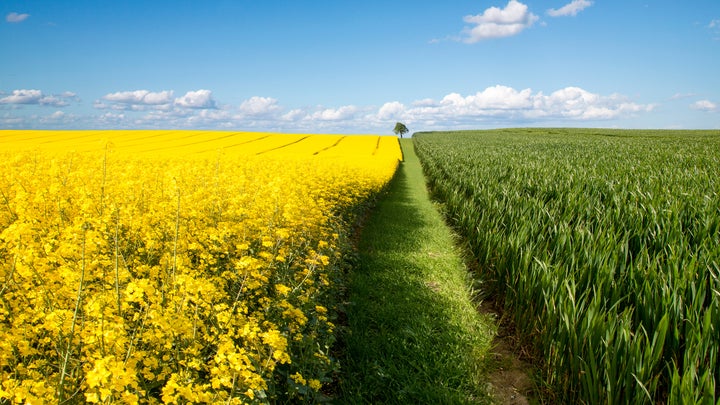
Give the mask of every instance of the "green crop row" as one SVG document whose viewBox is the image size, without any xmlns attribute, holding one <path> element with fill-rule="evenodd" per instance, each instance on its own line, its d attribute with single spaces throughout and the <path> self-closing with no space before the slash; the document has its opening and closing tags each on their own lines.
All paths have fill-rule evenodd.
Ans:
<svg viewBox="0 0 720 405">
<path fill-rule="evenodd" d="M 458 229 L 477 260 L 480 276 L 499 298 L 519 331 L 532 342 L 543 363 L 544 377 L 561 403 L 649 404 L 654 403 L 720 403 L 720 203 L 720 131 L 653 131 L 554 129 L 520 129 L 514 130 L 420 133 L 413 138 L 433 195 L 443 202 L 450 221 Z"/>
</svg>

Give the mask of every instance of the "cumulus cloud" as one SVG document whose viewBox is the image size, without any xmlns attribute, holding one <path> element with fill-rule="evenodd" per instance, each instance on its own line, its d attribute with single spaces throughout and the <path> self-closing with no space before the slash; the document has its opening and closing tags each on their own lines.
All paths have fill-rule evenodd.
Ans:
<svg viewBox="0 0 720 405">
<path fill-rule="evenodd" d="M 534 112 L 528 115 L 532 117 L 536 112 L 539 117 L 546 116 L 579 120 L 608 120 L 632 115 L 636 113 L 653 111 L 655 105 L 643 105 L 630 102 L 620 95 L 602 96 L 577 87 L 568 87 L 556 91 L 546 97 L 540 93 L 535 97 Z"/>
<path fill-rule="evenodd" d="M 467 28 L 463 32 L 462 42 L 473 43 L 488 39 L 513 36 L 532 26 L 539 18 L 539 17 L 529 11 L 527 5 L 515 0 L 510 0 L 503 9 L 496 7 L 491 7 L 485 10 L 482 14 L 472 15 L 467 15 L 462 19 L 467 23 L 475 25 Z"/>
<path fill-rule="evenodd" d="M 77 101 L 77 94 L 70 92 L 66 92 L 54 95 L 46 95 L 41 90 L 33 89 L 16 89 L 18 90 L 13 90 L 11 94 L 0 98 L 0 104 L 17 105 L 39 105 L 57 107 L 63 107 L 69 105 L 71 101 Z"/>
<path fill-rule="evenodd" d="M 43 96 L 42 92 L 40 90 L 32 89 L 23 89 L 19 90 L 13 90 L 11 95 L 0 98 L 0 103 L 7 104 L 39 104 L 39 103 Z"/>
<path fill-rule="evenodd" d="M 555 91 L 548 95 L 528 89 L 518 90 L 507 86 L 497 85 L 466 96 L 456 93 L 450 93 L 438 101 L 424 100 L 414 103 L 412 107 L 399 109 L 397 104 L 393 110 L 393 117 L 420 123 L 435 123 L 444 122 L 449 124 L 470 123 L 490 120 L 501 121 L 519 120 L 540 122 L 544 120 L 606 120 L 626 117 L 638 113 L 651 111 L 655 106 L 633 103 L 618 95 L 602 96 L 577 87 L 568 87 Z M 386 104 L 377 111 L 377 119 L 387 119 Z"/>
<path fill-rule="evenodd" d="M 693 109 L 702 111 L 713 112 L 718 111 L 718 105 L 715 103 L 709 100 L 701 100 L 694 103 L 689 106 Z"/>
<path fill-rule="evenodd" d="M 494 85 L 466 95 L 454 91 L 437 98 L 422 98 L 408 102 L 391 101 L 375 106 L 342 105 L 336 106 L 304 106 L 287 109 L 276 98 L 259 96 L 250 97 L 235 105 L 217 105 L 209 90 L 190 91 L 176 98 L 170 90 L 155 92 L 146 90 L 124 91 L 107 94 L 94 102 L 95 108 L 102 111 L 90 115 L 76 116 L 64 111 L 32 115 L 32 109 L 8 108 L 0 123 L 7 127 L 57 126 L 123 128 L 179 128 L 236 129 L 297 132 L 359 132 L 387 131 L 398 120 L 414 128 L 438 129 L 477 128 L 486 125 L 542 125 L 548 123 L 564 125 L 573 123 L 607 121 L 630 118 L 654 110 L 654 105 L 636 103 L 619 94 L 603 95 L 577 87 L 564 87 L 546 94 L 529 88 L 519 89 L 502 85 Z M 39 90 L 16 90 L 9 94 L 0 93 L 0 104 L 49 106 L 61 104 L 78 96 L 70 92 L 48 95 Z M 704 111 L 720 111 L 718 105 L 708 100 L 702 100 L 692 104 L 692 108 Z"/>
<path fill-rule="evenodd" d="M 249 99 L 242 102 L 239 107 L 240 112 L 247 115 L 256 116 L 266 116 L 275 113 L 281 109 L 278 104 L 278 100 L 270 97 L 253 96 Z"/>
<path fill-rule="evenodd" d="M 464 97 L 456 93 L 452 93 L 446 96 L 441 100 L 440 105 L 452 106 L 460 111 L 470 111 L 483 110 L 487 111 L 502 110 L 510 110 L 528 108 L 531 106 L 532 89 L 526 89 L 519 91 L 507 86 L 496 85 L 470 96 Z"/>
<path fill-rule="evenodd" d="M 388 120 L 399 119 L 402 113 L 405 109 L 405 107 L 402 103 L 395 101 L 385 103 L 379 110 L 377 115 L 379 119 Z"/>
<path fill-rule="evenodd" d="M 353 118 L 358 110 L 358 108 L 351 105 L 343 106 L 335 109 L 333 108 L 327 108 L 316 111 L 308 116 L 307 118 L 312 120 L 325 121 L 332 121 L 347 120 Z"/>
<path fill-rule="evenodd" d="M 106 109 L 136 111 L 166 111 L 172 114 L 174 109 L 215 109 L 216 105 L 210 90 L 205 90 L 189 91 L 181 97 L 175 98 L 173 90 L 166 90 L 157 92 L 141 89 L 143 90 L 121 91 L 107 94 L 100 100 L 96 100 L 93 105 L 96 109 Z"/>
<path fill-rule="evenodd" d="M 286 113 L 281 116 L 281 119 L 285 121 L 298 121 L 305 117 L 307 115 L 306 111 L 300 108 L 296 108 L 298 109 L 293 109 Z"/>
<path fill-rule="evenodd" d="M 63 107 L 69 105 L 69 103 L 66 98 L 60 96 L 50 95 L 48 96 L 44 96 L 39 100 L 39 104 L 41 105 L 57 107 Z"/>
<path fill-rule="evenodd" d="M 152 105 L 170 104 L 173 100 L 173 91 L 151 92 L 147 90 L 136 90 L 134 91 L 124 91 L 108 94 L 102 97 L 106 100 L 117 103 L 125 104 Z"/>
<path fill-rule="evenodd" d="M 570 16 L 576 16 L 579 12 L 592 5 L 594 1 L 584 0 L 573 0 L 573 1 L 558 9 L 551 9 L 547 10 L 547 14 L 553 17 Z"/>
<path fill-rule="evenodd" d="M 96 118 L 96 126 L 100 127 L 113 128 L 119 128 L 128 127 L 128 122 L 127 117 L 125 113 L 109 112 L 105 112 Z"/>
<path fill-rule="evenodd" d="M 208 90 L 201 89 L 196 91 L 189 91 L 183 96 L 175 100 L 175 105 L 187 108 L 202 109 L 208 109 L 217 108 L 214 100 L 212 97 L 212 92 Z"/>
<path fill-rule="evenodd" d="M 6 15 L 6 21 L 10 23 L 18 23 L 23 21 L 27 19 L 30 15 L 26 13 L 24 13 L 10 12 L 10 13 Z"/>
</svg>

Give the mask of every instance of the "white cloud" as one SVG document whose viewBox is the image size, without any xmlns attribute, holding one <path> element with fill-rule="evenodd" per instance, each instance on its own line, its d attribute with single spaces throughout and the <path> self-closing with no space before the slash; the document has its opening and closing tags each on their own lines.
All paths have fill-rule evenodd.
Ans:
<svg viewBox="0 0 720 405">
<path fill-rule="evenodd" d="M 254 96 L 247 100 L 243 101 L 239 107 L 241 113 L 253 116 L 260 116 L 272 114 L 280 110 L 277 99 L 265 97 Z"/>
<path fill-rule="evenodd" d="M 212 96 L 212 92 L 209 90 L 202 89 L 195 91 L 189 91 L 183 96 L 175 100 L 175 105 L 187 108 L 202 109 L 209 109 L 216 108 L 215 102 Z"/>
<path fill-rule="evenodd" d="M 317 111 L 306 117 L 308 119 L 322 121 L 330 121 L 347 120 L 353 118 L 358 110 L 357 107 L 350 105 L 346 106 L 342 106 L 336 109 L 330 108 Z"/>
<path fill-rule="evenodd" d="M 715 103 L 709 100 L 701 100 L 694 103 L 689 106 L 693 109 L 703 111 L 713 112 L 718 111 L 718 105 Z"/>
<path fill-rule="evenodd" d="M 58 107 L 63 107 L 69 105 L 69 102 L 78 100 L 77 95 L 71 92 L 67 92 L 57 95 L 45 95 L 41 90 L 33 89 L 19 89 L 13 90 L 10 95 L 0 98 L 0 104 L 25 105 L 38 105 Z"/>
<path fill-rule="evenodd" d="M 530 27 L 540 18 L 527 10 L 528 6 L 516 0 L 510 0 L 503 9 L 496 7 L 491 7 L 485 10 L 482 14 L 474 15 L 467 15 L 463 19 L 466 23 L 475 24 L 473 27 L 467 28 L 463 31 L 464 36 L 461 41 L 468 43 L 475 43 L 483 40 L 517 35 L 525 29 Z"/>
<path fill-rule="evenodd" d="M 530 100 L 531 96 L 531 89 L 526 89 L 519 91 L 506 86 L 496 85 L 470 96 L 463 97 L 456 93 L 452 93 L 444 97 L 440 104 L 443 105 L 453 105 L 461 108 L 465 110 L 507 110 L 527 108 L 531 106 Z"/>
<path fill-rule="evenodd" d="M 695 93 L 677 93 L 670 97 L 670 100 L 678 100 L 688 98 L 695 97 L 698 95 Z"/>
<path fill-rule="evenodd" d="M 18 23 L 23 21 L 27 19 L 30 15 L 26 13 L 24 13 L 10 12 L 10 13 L 6 15 L 6 21 L 12 23 Z"/>
<path fill-rule="evenodd" d="M 653 110 L 654 105 L 634 103 L 617 94 L 606 96 L 590 92 L 578 87 L 566 87 L 547 94 L 529 89 L 518 89 L 496 84 L 470 95 L 450 93 L 437 100 L 429 98 L 421 99 L 405 104 L 398 101 L 387 102 L 378 107 L 347 105 L 336 107 L 303 107 L 285 110 L 276 98 L 253 96 L 236 106 L 224 106 L 218 109 L 173 109 L 168 111 L 152 110 L 134 122 L 146 127 L 233 128 L 296 132 L 345 132 L 349 130 L 367 132 L 386 130 L 390 122 L 401 121 L 416 128 L 476 128 L 483 125 L 535 125 L 547 122 L 563 122 L 604 121 L 628 118 Z"/>
<path fill-rule="evenodd" d="M 395 101 L 391 102 L 386 102 L 379 110 L 377 115 L 379 119 L 385 120 L 389 120 L 398 119 L 402 113 L 405 109 L 405 107 L 402 103 Z"/>
<path fill-rule="evenodd" d="M 0 103 L 5 104 L 39 104 L 39 100 L 43 97 L 41 90 L 29 89 L 22 89 L 20 90 L 13 90 L 12 95 L 0 98 Z"/>
<path fill-rule="evenodd" d="M 128 121 L 126 116 L 124 113 L 106 112 L 99 116 L 96 120 L 96 125 L 101 127 L 112 128 L 120 128 L 128 126 Z"/>
<path fill-rule="evenodd" d="M 434 104 L 435 102 L 433 99 L 429 98 L 424 98 L 426 99 L 417 100 L 412 103 L 413 106 L 429 106 Z"/>
<path fill-rule="evenodd" d="M 153 93 L 149 92 L 145 94 L 142 100 L 144 104 L 155 105 L 165 104 L 169 103 L 173 95 L 173 91 L 161 91 L 163 92 Z"/>
<path fill-rule="evenodd" d="M 63 111 L 57 110 L 59 111 L 55 111 L 52 115 L 51 113 L 50 118 L 55 119 L 63 119 L 61 118 L 65 117 L 65 113 Z"/>
<path fill-rule="evenodd" d="M 102 97 L 104 99 L 116 103 L 131 105 L 157 105 L 168 104 L 173 101 L 173 91 L 151 92 L 147 90 L 136 90 L 134 91 L 124 91 L 108 94 Z"/>
<path fill-rule="evenodd" d="M 173 110 L 195 109 L 215 109 L 216 105 L 210 90 L 205 90 L 189 91 L 181 97 L 174 98 L 174 91 L 170 90 L 155 92 L 142 89 L 143 90 L 125 91 L 121 91 L 107 94 L 100 100 L 96 100 L 93 105 L 97 109 L 108 109 L 124 111 L 165 111 L 171 114 L 179 114 Z"/>
<path fill-rule="evenodd" d="M 39 104 L 49 106 L 59 107 L 63 107 L 69 105 L 69 103 L 64 99 L 62 97 L 50 95 L 51 96 L 46 96 L 42 97 L 39 101 Z"/>
<path fill-rule="evenodd" d="M 307 114 L 305 110 L 301 109 L 293 109 L 288 112 L 282 115 L 280 119 L 287 121 L 298 121 L 305 117 Z"/>
<path fill-rule="evenodd" d="M 594 1 L 584 0 L 573 0 L 573 1 L 558 9 L 551 9 L 547 10 L 547 14 L 553 17 L 570 16 L 576 16 L 579 12 L 592 5 Z"/>
<path fill-rule="evenodd" d="M 540 93 L 536 97 L 535 112 L 540 117 L 544 116 L 566 118 L 577 120 L 608 120 L 631 115 L 637 113 L 650 111 L 656 107 L 652 105 L 642 105 L 629 102 L 623 97 L 618 95 L 602 96 L 577 87 L 568 87 L 554 92 L 549 96 L 544 96 Z"/>
<path fill-rule="evenodd" d="M 0 121 L 5 127 L 30 128 L 44 125 L 50 127 L 133 128 L 171 128 L 236 129 L 287 132 L 367 133 L 377 131 L 384 133 L 390 130 L 397 120 L 415 129 L 442 129 L 479 128 L 490 125 L 495 126 L 569 125 L 580 123 L 621 120 L 634 117 L 653 110 L 654 105 L 635 103 L 623 96 L 615 94 L 603 95 L 591 92 L 579 87 L 565 87 L 547 94 L 527 88 L 521 89 L 496 84 L 471 94 L 452 92 L 438 98 L 423 98 L 406 102 L 391 101 L 375 106 L 342 105 L 338 106 L 308 106 L 286 109 L 276 98 L 257 96 L 249 97 L 238 104 L 217 106 L 209 90 L 189 91 L 183 97 L 173 98 L 172 91 L 151 92 L 146 90 L 124 91 L 108 94 L 93 103 L 97 113 L 77 116 L 61 110 L 46 114 L 33 114 L 30 108 L 8 108 Z M 77 95 L 69 92 L 48 96 L 37 90 L 16 90 L 9 94 L 0 94 L 0 104 L 33 104 L 39 106 L 58 105 L 65 100 L 76 99 Z M 707 99 L 693 104 L 693 108 L 705 111 L 718 111 L 718 106 Z"/>
<path fill-rule="evenodd" d="M 464 96 L 457 93 L 451 93 L 445 96 L 439 101 L 423 100 L 413 103 L 412 107 L 394 111 L 394 117 L 423 125 L 444 123 L 449 126 L 489 121 L 500 122 L 517 120 L 525 122 L 540 122 L 548 120 L 570 120 L 574 121 L 591 120 L 607 120 L 627 117 L 638 113 L 651 111 L 655 106 L 632 103 L 618 95 L 602 96 L 577 87 L 567 87 L 546 95 L 541 92 L 535 93 L 530 89 L 519 90 L 506 86 L 496 85 L 470 95 Z M 382 106 L 376 115 L 376 119 L 381 120 L 387 118 Z"/>
<path fill-rule="evenodd" d="M 36 117 L 35 121 L 40 124 L 44 127 L 48 127 L 63 128 L 69 126 L 74 126 L 77 121 L 77 117 L 73 114 L 69 114 L 62 111 L 58 110 L 49 115 Z"/>
<path fill-rule="evenodd" d="M 111 108 L 109 104 L 104 103 L 100 100 L 95 100 L 93 103 L 93 108 L 100 109 L 106 109 Z"/>
</svg>

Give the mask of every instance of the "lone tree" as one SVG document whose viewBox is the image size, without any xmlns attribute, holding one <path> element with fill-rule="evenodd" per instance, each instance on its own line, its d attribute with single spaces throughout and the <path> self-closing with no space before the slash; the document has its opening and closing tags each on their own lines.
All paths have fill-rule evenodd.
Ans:
<svg viewBox="0 0 720 405">
<path fill-rule="evenodd" d="M 397 122 L 393 130 L 393 131 L 396 135 L 400 135 L 401 139 L 405 133 L 409 132 L 408 128 L 402 123 L 398 122 Z"/>
</svg>

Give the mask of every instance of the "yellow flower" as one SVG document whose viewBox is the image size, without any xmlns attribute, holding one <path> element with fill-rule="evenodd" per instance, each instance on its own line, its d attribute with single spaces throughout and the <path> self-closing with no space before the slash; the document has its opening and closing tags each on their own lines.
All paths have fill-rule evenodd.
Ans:
<svg viewBox="0 0 720 405">
<path fill-rule="evenodd" d="M 104 386 L 109 379 L 112 374 L 110 370 L 108 369 L 107 364 L 111 359 L 107 357 L 95 361 L 93 368 L 87 372 L 86 377 L 87 383 L 90 388 L 96 388 L 94 387 Z"/>
<path fill-rule="evenodd" d="M 14 371 L 11 378 L 3 378 L 0 396 L 17 403 L 53 403 L 58 395 L 57 382 L 64 371 L 63 392 L 91 403 L 113 400 L 125 403 L 241 401 L 228 397 L 232 391 L 247 400 L 282 396 L 282 392 L 264 393 L 276 378 L 276 364 L 297 362 L 299 369 L 329 371 L 332 365 L 309 354 L 326 344 L 319 333 L 305 330 L 313 308 L 322 323 L 333 310 L 318 303 L 319 298 L 334 294 L 330 263 L 344 255 L 342 235 L 350 234 L 354 208 L 368 200 L 391 179 L 398 162 L 399 146 L 380 137 L 317 136 L 196 131 L 77 131 L 62 132 L 4 131 L 0 140 L 0 189 L 4 206 L 0 213 L 0 252 L 6 252 L 0 264 L 0 275 L 14 279 L 4 289 L 0 319 L 6 327 L 0 330 L 0 368 Z M 154 399 L 140 388 L 163 386 Z M 318 379 L 301 382 L 319 390 Z"/>
<path fill-rule="evenodd" d="M 291 375 L 291 378 L 298 384 L 302 385 L 306 385 L 307 382 L 303 376 L 298 372 L 294 373 L 296 374 Z"/>
<path fill-rule="evenodd" d="M 279 295 L 286 296 L 291 290 L 291 288 L 282 284 L 277 284 L 276 283 L 275 288 Z"/>
<path fill-rule="evenodd" d="M 312 389 L 316 391 L 318 391 L 321 389 L 322 385 L 322 384 L 319 380 L 315 379 L 312 379 L 308 381 L 308 386 Z"/>
<path fill-rule="evenodd" d="M 247 389 L 249 390 L 245 391 L 245 395 L 252 400 L 253 399 L 255 398 L 255 394 L 253 390 L 251 389 Z"/>
</svg>

